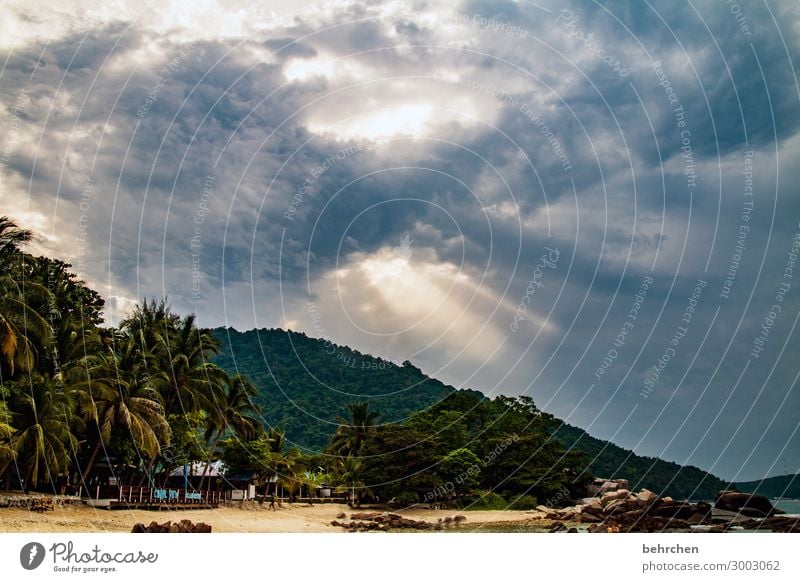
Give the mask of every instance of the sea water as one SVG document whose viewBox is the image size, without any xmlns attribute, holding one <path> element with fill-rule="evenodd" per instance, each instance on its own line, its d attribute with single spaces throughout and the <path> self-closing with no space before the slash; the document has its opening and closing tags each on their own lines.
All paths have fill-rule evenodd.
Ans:
<svg viewBox="0 0 800 582">
<path fill-rule="evenodd" d="M 786 499 L 780 499 L 776 500 L 771 500 L 775 507 L 784 511 L 790 515 L 800 515 L 800 500 Z"/>
</svg>

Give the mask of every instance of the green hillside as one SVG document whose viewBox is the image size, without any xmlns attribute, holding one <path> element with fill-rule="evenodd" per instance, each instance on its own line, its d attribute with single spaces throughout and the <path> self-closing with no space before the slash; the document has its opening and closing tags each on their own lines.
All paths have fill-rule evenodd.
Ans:
<svg viewBox="0 0 800 582">
<path fill-rule="evenodd" d="M 678 499 L 713 499 L 714 494 L 727 487 L 726 482 L 694 466 L 683 466 L 656 458 L 637 455 L 610 442 L 593 437 L 580 428 L 563 424 L 554 435 L 566 445 L 585 452 L 590 460 L 590 470 L 593 474 L 608 478 L 627 478 L 632 489 L 646 488 L 663 495 L 668 495 Z"/>
<path fill-rule="evenodd" d="M 763 480 L 744 482 L 738 482 L 734 483 L 735 488 L 740 491 L 746 493 L 757 493 L 770 498 L 777 498 L 782 497 L 787 498 L 800 499 L 800 473 L 793 475 L 786 475 L 769 478 Z"/>
<path fill-rule="evenodd" d="M 411 413 L 428 408 L 455 389 L 429 377 L 408 362 L 399 365 L 299 333 L 277 329 L 240 332 L 230 328 L 217 328 L 212 333 L 222 342 L 222 352 L 214 362 L 227 371 L 238 370 L 246 375 L 258 388 L 265 424 L 282 428 L 290 441 L 303 448 L 318 452 L 325 447 L 338 426 L 337 416 L 347 416 L 346 404 L 356 401 L 366 401 L 371 409 L 380 413 L 382 423 L 406 420 Z"/>
<path fill-rule="evenodd" d="M 257 386 L 265 424 L 282 428 L 293 443 L 312 451 L 322 451 L 337 428 L 336 416 L 347 416 L 347 403 L 367 401 L 371 410 L 381 413 L 381 422 L 398 422 L 407 419 L 412 413 L 430 408 L 456 389 L 424 374 L 408 361 L 400 365 L 299 333 L 277 329 L 240 332 L 230 328 L 217 328 L 212 333 L 222 342 L 222 353 L 214 361 L 227 371 L 244 373 Z M 562 424 L 554 436 L 568 447 L 587 454 L 592 474 L 603 477 L 628 478 L 632 487 L 645 487 L 658 493 L 679 498 L 712 498 L 715 493 L 726 487 L 726 483 L 698 468 L 636 455 L 611 443 L 592 437 L 579 428 Z M 484 398 L 480 392 L 459 391 L 478 399 Z"/>
</svg>

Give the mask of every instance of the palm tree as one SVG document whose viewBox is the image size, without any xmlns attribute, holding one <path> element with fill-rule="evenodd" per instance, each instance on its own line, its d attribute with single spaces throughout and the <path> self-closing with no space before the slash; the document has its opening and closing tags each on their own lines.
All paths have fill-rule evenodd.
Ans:
<svg viewBox="0 0 800 582">
<path fill-rule="evenodd" d="M 12 375 L 17 371 L 32 371 L 39 349 L 48 345 L 52 335 L 51 329 L 42 315 L 30 306 L 30 299 L 46 299 L 51 295 L 44 286 L 13 276 L 20 275 L 19 266 L 15 261 L 23 256 L 20 248 L 32 239 L 31 231 L 18 228 L 16 224 L 7 217 L 0 217 L 0 379 L 4 368 Z"/>
<path fill-rule="evenodd" d="M 344 457 L 359 455 L 366 436 L 373 428 L 380 415 L 375 412 L 370 412 L 368 403 L 362 402 L 356 402 L 348 405 L 350 420 L 338 416 L 337 420 L 340 424 L 331 442 L 331 446 L 336 453 Z"/>
<path fill-rule="evenodd" d="M 356 496 L 356 488 L 360 489 L 364 487 L 364 483 L 362 477 L 364 470 L 364 465 L 360 460 L 351 456 L 340 458 L 336 468 L 336 476 L 340 484 L 351 491 L 351 500 L 354 505 L 358 504 L 360 495 Z"/>
<path fill-rule="evenodd" d="M 300 452 L 294 448 L 286 450 L 287 443 L 284 432 L 271 427 L 267 432 L 266 437 L 269 443 L 270 452 L 269 469 L 265 477 L 271 482 L 273 478 L 284 487 L 293 498 L 302 483 L 300 477 L 306 469 L 302 465 Z"/>
<path fill-rule="evenodd" d="M 212 414 L 223 399 L 227 376 L 223 370 L 208 360 L 219 351 L 219 343 L 208 330 L 201 330 L 196 325 L 196 318 L 193 314 L 182 318 L 172 312 L 165 301 L 145 300 L 121 325 L 124 332 L 134 337 L 142 350 L 157 355 L 159 368 L 170 376 L 172 382 L 164 387 L 162 394 L 167 415 L 182 414 L 204 410 Z"/>
<path fill-rule="evenodd" d="M 331 482 L 331 477 L 324 473 L 311 470 L 307 470 L 302 473 L 302 475 L 300 479 L 301 483 L 307 487 L 309 497 L 312 497 L 315 490 Z"/>
<path fill-rule="evenodd" d="M 195 315 L 190 315 L 182 318 L 172 312 L 166 301 L 147 300 L 137 306 L 128 318 L 122 322 L 121 327 L 124 334 L 133 338 L 153 374 L 165 375 L 168 381 L 160 384 L 159 390 L 166 417 L 204 412 L 210 420 L 218 416 L 218 404 L 225 399 L 225 387 L 229 376 L 221 369 L 207 360 L 219 350 L 219 344 L 208 331 L 197 329 Z M 151 457 L 147 469 L 148 474 L 152 468 L 156 459 Z"/>
<path fill-rule="evenodd" d="M 143 356 L 132 338 L 123 336 L 116 341 L 116 350 L 85 358 L 80 368 L 81 380 L 73 385 L 73 389 L 84 395 L 89 395 L 90 402 L 82 406 L 88 419 L 92 421 L 97 430 L 97 439 L 82 476 L 84 482 L 89 476 L 101 447 L 109 442 L 114 431 L 123 430 L 129 433 L 134 444 L 147 457 L 152 460 L 160 453 L 162 445 L 168 445 L 172 434 L 166 418 L 157 388 L 168 380 L 165 375 L 153 375 L 148 368 L 148 356 Z"/>
<path fill-rule="evenodd" d="M 211 461 L 215 453 L 219 439 L 229 430 L 237 437 L 243 440 L 255 440 L 263 428 L 258 419 L 254 415 L 260 414 L 260 407 L 252 400 L 257 394 L 257 390 L 247 378 L 239 374 L 233 376 L 225 375 L 226 384 L 223 399 L 208 418 L 205 439 L 210 444 L 207 462 L 198 488 L 201 489 Z"/>
<path fill-rule="evenodd" d="M 0 476 L 5 472 L 6 463 L 14 458 L 14 452 L 11 443 L 11 438 L 15 432 L 13 428 L 10 424 L 10 417 L 5 402 L 0 402 L 0 468 Z"/>
<path fill-rule="evenodd" d="M 21 247 L 28 243 L 32 238 L 32 231 L 19 228 L 11 219 L 4 215 L 0 219 L 0 268 L 5 268 L 5 263 L 8 258 L 14 256 L 19 252 Z"/>
<path fill-rule="evenodd" d="M 77 440 L 71 431 L 71 422 L 75 407 L 75 401 L 71 394 L 49 377 L 35 374 L 28 377 L 27 391 L 21 391 L 12 411 L 12 424 L 17 429 L 12 438 L 12 445 L 17 457 L 17 471 L 25 489 L 45 481 L 50 481 L 60 473 L 66 472 L 71 458 L 77 446 Z"/>
</svg>

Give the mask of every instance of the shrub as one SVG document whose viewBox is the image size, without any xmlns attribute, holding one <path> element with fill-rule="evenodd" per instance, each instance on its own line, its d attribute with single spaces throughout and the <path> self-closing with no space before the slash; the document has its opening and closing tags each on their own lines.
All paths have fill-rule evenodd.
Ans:
<svg viewBox="0 0 800 582">
<path fill-rule="evenodd" d="M 394 498 L 394 502 L 396 505 L 405 507 L 417 503 L 419 500 L 418 494 L 410 491 L 404 491 L 399 494 Z"/>
<path fill-rule="evenodd" d="M 529 495 L 522 495 L 512 500 L 509 504 L 509 509 L 520 510 L 527 510 L 534 509 L 538 506 L 538 501 L 536 497 Z"/>
<path fill-rule="evenodd" d="M 477 498 L 464 509 L 470 510 L 502 510 L 507 508 L 507 504 L 504 498 L 496 493 L 487 491 L 485 492 L 478 492 Z"/>
</svg>

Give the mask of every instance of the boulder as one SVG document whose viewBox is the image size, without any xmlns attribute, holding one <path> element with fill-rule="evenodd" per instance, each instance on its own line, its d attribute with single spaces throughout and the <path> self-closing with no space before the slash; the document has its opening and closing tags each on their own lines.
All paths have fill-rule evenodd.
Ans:
<svg viewBox="0 0 800 582">
<path fill-rule="evenodd" d="M 702 502 L 695 504 L 687 502 L 673 502 L 657 504 L 650 513 L 656 516 L 672 519 L 688 520 L 689 518 L 698 513 L 706 515 L 712 510 L 709 504 Z"/>
<path fill-rule="evenodd" d="M 704 524 L 710 522 L 710 514 L 699 512 L 692 515 L 686 520 L 689 525 L 699 525 Z"/>
<path fill-rule="evenodd" d="M 589 513 L 583 512 L 578 517 L 578 521 L 581 523 L 598 523 L 602 521 L 600 517 Z"/>
<path fill-rule="evenodd" d="M 765 516 L 773 515 L 775 511 L 774 507 L 766 497 L 759 495 L 726 490 L 719 493 L 715 497 L 714 508 L 730 511 L 739 512 L 744 509 L 750 509 L 759 511 Z"/>
<path fill-rule="evenodd" d="M 629 493 L 625 490 L 622 491 L 613 491 L 604 493 L 600 499 L 600 504 L 604 507 L 614 501 L 627 498 Z"/>
<path fill-rule="evenodd" d="M 610 492 L 616 492 L 620 487 L 618 483 L 611 481 L 607 481 L 600 485 L 598 493 L 603 494 Z"/>
<path fill-rule="evenodd" d="M 642 489 L 639 493 L 635 494 L 635 497 L 639 500 L 645 503 L 651 503 L 659 498 L 657 494 L 647 489 Z"/>
<path fill-rule="evenodd" d="M 774 516 L 761 520 L 752 520 L 740 524 L 745 529 L 767 530 L 776 533 L 800 533 L 800 518 L 796 517 L 780 516 Z"/>
<path fill-rule="evenodd" d="M 168 521 L 162 524 L 153 521 L 147 526 L 141 523 L 135 524 L 130 532 L 135 533 L 212 533 L 212 526 L 201 522 L 195 524 L 189 520 L 181 520 L 180 522 L 174 523 Z"/>
<path fill-rule="evenodd" d="M 581 515 L 586 515 L 601 516 L 603 513 L 603 507 L 598 504 L 596 505 L 591 505 L 583 506 L 581 511 Z"/>
<path fill-rule="evenodd" d="M 612 499 L 609 503 L 604 504 L 603 511 L 604 514 L 607 514 L 613 511 L 615 507 L 621 506 L 624 503 L 623 500 L 616 499 Z"/>
<path fill-rule="evenodd" d="M 739 512 L 724 510 L 713 508 L 710 515 L 710 522 L 718 524 L 736 524 L 750 521 L 746 517 L 741 515 Z"/>
<path fill-rule="evenodd" d="M 577 513 L 574 511 L 570 510 L 566 510 L 561 513 L 561 519 L 564 521 L 571 521 L 575 520 Z"/>
</svg>

